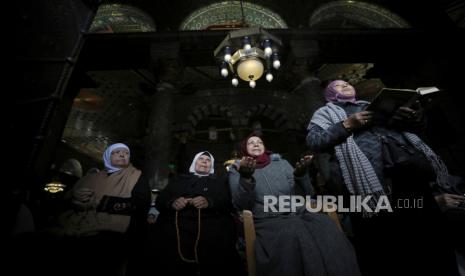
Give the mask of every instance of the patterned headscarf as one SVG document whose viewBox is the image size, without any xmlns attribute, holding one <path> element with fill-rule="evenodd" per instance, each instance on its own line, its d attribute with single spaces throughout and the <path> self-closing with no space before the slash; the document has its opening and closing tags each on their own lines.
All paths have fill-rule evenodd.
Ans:
<svg viewBox="0 0 465 276">
<path fill-rule="evenodd" d="M 214 174 L 214 158 L 212 154 L 210 152 L 206 151 L 203 151 L 196 154 L 190 166 L 189 171 L 189 172 L 194 174 L 198 176 L 206 176 L 212 174 Z M 195 171 L 195 164 L 198 158 L 203 155 L 205 155 L 210 157 L 211 159 L 211 165 L 210 170 L 208 174 L 200 174 Z"/>
<path fill-rule="evenodd" d="M 336 90 L 336 85 L 340 82 L 346 82 L 342 80 L 335 80 L 328 84 L 328 85 L 325 90 L 325 97 L 328 102 L 354 102 L 356 101 L 355 97 L 356 93 L 355 89 L 350 85 L 350 86 L 354 92 L 352 96 L 346 96 Z"/>
<path fill-rule="evenodd" d="M 112 166 L 111 161 L 111 154 L 115 149 L 122 148 L 127 149 L 129 152 L 130 154 L 130 150 L 128 146 L 122 143 L 115 143 L 117 144 L 113 144 L 106 149 L 103 155 L 104 165 L 105 165 L 105 169 L 107 172 L 108 173 L 113 173 L 123 169 L 118 167 Z"/>
</svg>

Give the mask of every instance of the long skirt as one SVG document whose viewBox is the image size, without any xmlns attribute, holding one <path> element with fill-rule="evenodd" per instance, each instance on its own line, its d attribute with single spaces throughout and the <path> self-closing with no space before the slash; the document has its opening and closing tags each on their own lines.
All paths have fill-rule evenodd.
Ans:
<svg viewBox="0 0 465 276">
<path fill-rule="evenodd" d="M 305 212 L 301 214 L 283 215 L 272 218 L 257 219 L 255 225 L 257 238 L 255 244 L 257 275 L 277 276 L 281 275 L 294 276 L 314 275 L 323 276 L 343 276 L 360 275 L 355 252 L 350 242 L 331 219 L 326 214 Z"/>
</svg>

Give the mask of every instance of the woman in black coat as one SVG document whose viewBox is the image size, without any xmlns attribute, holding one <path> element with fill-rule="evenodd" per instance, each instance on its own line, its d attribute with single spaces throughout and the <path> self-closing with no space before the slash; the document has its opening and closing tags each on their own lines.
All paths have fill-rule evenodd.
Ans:
<svg viewBox="0 0 465 276">
<path fill-rule="evenodd" d="M 170 182 L 157 199 L 156 207 L 161 212 L 156 225 L 157 242 L 154 246 L 159 254 L 157 259 L 160 265 L 165 267 L 159 270 L 167 271 L 166 275 L 240 275 L 244 269 L 235 246 L 236 240 L 236 228 L 232 214 L 233 209 L 228 185 L 227 178 L 214 175 L 214 158 L 209 152 L 205 151 L 197 154 L 194 158 L 187 175 L 181 175 Z"/>
</svg>

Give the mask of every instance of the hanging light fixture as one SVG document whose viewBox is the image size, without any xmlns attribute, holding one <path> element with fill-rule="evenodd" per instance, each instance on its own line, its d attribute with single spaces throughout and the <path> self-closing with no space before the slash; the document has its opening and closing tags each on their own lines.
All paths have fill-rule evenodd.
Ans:
<svg viewBox="0 0 465 276">
<path fill-rule="evenodd" d="M 256 86 L 256 81 L 261 78 L 265 73 L 267 82 L 270 82 L 274 79 L 273 72 L 279 69 L 280 65 L 279 54 L 279 48 L 282 44 L 281 40 L 261 28 L 248 28 L 234 31 L 231 31 L 215 50 L 214 55 L 220 63 L 220 72 L 223 77 L 231 76 L 231 82 L 233 86 L 237 86 L 239 82 L 238 78 L 248 82 L 250 87 L 253 88 Z"/>
<path fill-rule="evenodd" d="M 44 191 L 49 193 L 56 194 L 54 193 L 64 192 L 64 190 L 66 187 L 66 185 L 57 180 L 54 180 L 49 183 L 45 184 Z"/>
<path fill-rule="evenodd" d="M 230 168 L 230 165 L 234 164 L 237 160 L 240 160 L 239 155 L 239 153 L 235 150 L 231 153 L 231 157 L 230 159 L 225 161 L 223 164 L 225 167 L 228 172 Z"/>
</svg>

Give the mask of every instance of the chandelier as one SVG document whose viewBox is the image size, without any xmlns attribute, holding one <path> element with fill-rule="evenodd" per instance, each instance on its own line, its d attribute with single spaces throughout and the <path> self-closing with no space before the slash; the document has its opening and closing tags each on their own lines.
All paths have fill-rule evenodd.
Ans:
<svg viewBox="0 0 465 276">
<path fill-rule="evenodd" d="M 49 183 L 45 184 L 44 191 L 50 193 L 54 194 L 60 192 L 64 192 L 64 190 L 66 187 L 66 185 L 62 184 L 60 181 L 56 180 L 53 181 Z"/>
<path fill-rule="evenodd" d="M 219 62 L 221 75 L 226 78 L 231 75 L 231 82 L 233 86 L 237 86 L 239 82 L 238 78 L 248 82 L 250 87 L 253 88 L 256 86 L 256 81 L 265 74 L 268 82 L 273 81 L 273 71 L 280 68 L 279 52 L 279 48 L 282 44 L 281 40 L 261 28 L 248 28 L 231 31 L 215 50 L 214 55 Z"/>
</svg>

